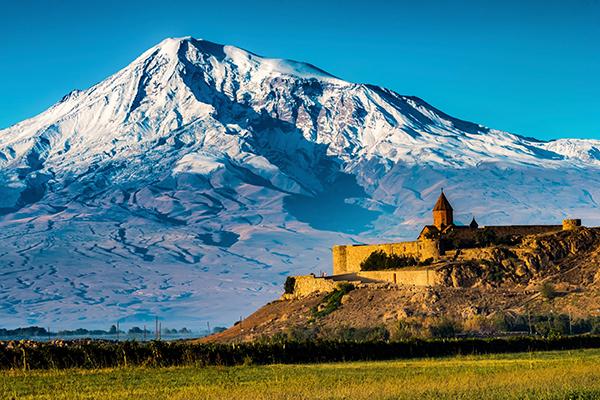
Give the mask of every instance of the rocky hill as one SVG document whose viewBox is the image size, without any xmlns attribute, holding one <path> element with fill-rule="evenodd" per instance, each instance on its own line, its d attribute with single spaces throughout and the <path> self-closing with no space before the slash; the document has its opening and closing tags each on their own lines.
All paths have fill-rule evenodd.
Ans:
<svg viewBox="0 0 600 400">
<path fill-rule="evenodd" d="M 555 325 L 568 316 L 571 331 L 575 329 L 600 329 L 600 271 L 600 228 L 581 228 L 577 230 L 525 237 L 521 243 L 511 246 L 493 246 L 473 250 L 467 259 L 441 263 L 439 267 L 446 274 L 444 284 L 433 287 L 404 286 L 387 283 L 359 283 L 350 288 L 342 286 L 336 293 L 317 293 L 297 299 L 285 298 L 269 303 L 228 330 L 204 339 L 208 341 L 240 341 L 274 337 L 281 337 L 301 339 L 310 337 L 367 339 L 384 337 L 429 336 L 444 329 L 463 334 L 493 334 L 546 329 L 546 321 L 550 320 L 550 329 L 560 329 Z"/>
</svg>

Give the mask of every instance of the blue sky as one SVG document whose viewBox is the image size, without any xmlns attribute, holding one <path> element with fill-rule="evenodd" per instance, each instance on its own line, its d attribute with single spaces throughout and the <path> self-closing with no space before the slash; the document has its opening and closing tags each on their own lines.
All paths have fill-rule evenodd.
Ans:
<svg viewBox="0 0 600 400">
<path fill-rule="evenodd" d="M 262 55 L 310 62 L 346 80 L 382 85 L 403 94 L 416 95 L 451 115 L 492 127 L 543 139 L 562 137 L 600 138 L 600 0 L 562 1 L 382 1 L 378 0 L 362 1 L 243 1 L 233 0 L 209 1 L 64 1 L 2 0 L 0 19 L 0 127 L 5 127 L 43 111 L 71 90 L 87 88 L 125 66 L 147 48 L 170 36 L 192 36 L 241 47 Z"/>
</svg>

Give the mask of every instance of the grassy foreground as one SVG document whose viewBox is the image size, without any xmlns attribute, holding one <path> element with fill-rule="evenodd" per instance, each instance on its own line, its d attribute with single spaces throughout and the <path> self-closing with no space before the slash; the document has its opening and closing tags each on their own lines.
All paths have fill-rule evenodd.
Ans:
<svg viewBox="0 0 600 400">
<path fill-rule="evenodd" d="M 136 367 L 94 370 L 0 371 L 0 397 L 20 399 L 110 399 L 144 398 L 159 399 L 378 399 L 452 398 L 475 399 L 479 398 L 502 399 L 510 398 L 541 399 L 591 399 L 600 397 L 600 349 L 478 356 L 463 356 L 433 359 L 319 364 L 221 367 L 180 367 L 150 368 Z"/>
</svg>

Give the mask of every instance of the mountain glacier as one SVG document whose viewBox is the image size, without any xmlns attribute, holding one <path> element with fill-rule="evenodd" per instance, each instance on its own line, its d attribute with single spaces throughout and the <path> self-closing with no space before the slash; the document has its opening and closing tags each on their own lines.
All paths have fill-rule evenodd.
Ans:
<svg viewBox="0 0 600 400">
<path fill-rule="evenodd" d="M 600 141 L 573 139 L 540 141 L 453 118 L 416 97 L 401 95 L 380 87 L 343 81 L 309 64 L 262 57 L 241 49 L 187 37 L 165 40 L 110 77 L 85 91 L 73 91 L 42 114 L 0 131 L 0 320 L 5 327 L 39 323 L 53 327 L 104 326 L 115 321 L 137 323 L 158 316 L 173 326 L 230 323 L 280 294 L 285 275 L 330 272 L 330 248 L 332 244 L 384 241 L 413 238 L 430 217 L 429 211 L 442 186 L 455 206 L 457 220 L 467 223 L 473 215 L 482 225 L 505 223 L 558 223 L 564 217 L 581 217 L 586 225 L 599 224 L 600 174 Z"/>
</svg>

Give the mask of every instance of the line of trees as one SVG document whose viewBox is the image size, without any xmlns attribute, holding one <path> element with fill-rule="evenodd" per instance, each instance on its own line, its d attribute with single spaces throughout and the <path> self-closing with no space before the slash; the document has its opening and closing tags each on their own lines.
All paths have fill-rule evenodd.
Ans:
<svg viewBox="0 0 600 400">
<path fill-rule="evenodd" d="M 0 328 L 0 338 L 22 337 L 26 338 L 43 337 L 85 336 L 87 335 L 96 337 L 97 336 L 123 334 L 127 333 L 120 329 L 118 329 L 116 325 L 112 325 L 108 330 L 90 330 L 82 328 L 71 330 L 60 330 L 57 332 L 53 332 L 46 328 L 37 326 L 24 327 L 12 329 Z M 174 329 L 164 328 L 163 331 L 166 334 L 188 334 L 192 332 L 188 328 Z M 126 332 L 131 335 L 145 334 L 151 334 L 150 330 L 134 326 Z"/>
</svg>

